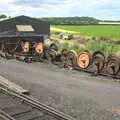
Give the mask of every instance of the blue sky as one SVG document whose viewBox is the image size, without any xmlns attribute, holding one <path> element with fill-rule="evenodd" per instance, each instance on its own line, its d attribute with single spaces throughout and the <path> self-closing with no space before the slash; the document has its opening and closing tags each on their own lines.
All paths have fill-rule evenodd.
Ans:
<svg viewBox="0 0 120 120">
<path fill-rule="evenodd" d="M 0 14 L 6 14 L 9 16 L 13 16 L 25 15 L 35 17 L 59 17 L 64 16 L 62 17 L 73 16 L 89 16 L 94 17 L 100 19 L 116 20 L 120 20 L 120 0 L 0 0 Z"/>
</svg>

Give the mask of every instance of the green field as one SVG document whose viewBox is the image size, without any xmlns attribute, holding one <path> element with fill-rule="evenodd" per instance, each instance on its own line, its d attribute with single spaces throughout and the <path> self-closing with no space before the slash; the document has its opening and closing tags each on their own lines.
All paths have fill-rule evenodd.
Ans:
<svg viewBox="0 0 120 120">
<path fill-rule="evenodd" d="M 57 26 L 53 26 L 51 27 L 55 28 L 71 31 L 78 32 L 82 35 L 88 36 L 103 37 L 114 38 L 118 38 L 116 39 L 120 38 L 120 25 L 96 25 L 82 26 L 78 25 L 80 26 L 72 26 L 68 25 L 64 26 L 56 25 Z"/>
</svg>

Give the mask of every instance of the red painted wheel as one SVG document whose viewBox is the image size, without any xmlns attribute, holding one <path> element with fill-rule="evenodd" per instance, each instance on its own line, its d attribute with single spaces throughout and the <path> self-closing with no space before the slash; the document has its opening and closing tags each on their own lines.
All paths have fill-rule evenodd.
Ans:
<svg viewBox="0 0 120 120">
<path fill-rule="evenodd" d="M 78 67 L 85 69 L 89 67 L 87 66 L 89 66 L 91 62 L 91 58 L 92 58 L 90 53 L 88 52 L 82 52 L 78 55 L 77 62 Z"/>
<path fill-rule="evenodd" d="M 35 47 L 35 51 L 38 53 L 43 53 L 44 47 L 43 48 L 43 43 L 37 43 Z"/>
<path fill-rule="evenodd" d="M 24 53 L 29 52 L 30 44 L 29 42 L 24 42 L 22 45 L 22 49 Z"/>
</svg>

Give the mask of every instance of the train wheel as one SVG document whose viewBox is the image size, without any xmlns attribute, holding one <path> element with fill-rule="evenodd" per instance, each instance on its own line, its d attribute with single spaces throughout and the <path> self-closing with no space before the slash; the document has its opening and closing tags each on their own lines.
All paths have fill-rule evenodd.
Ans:
<svg viewBox="0 0 120 120">
<path fill-rule="evenodd" d="M 52 43 L 49 48 L 51 50 L 59 51 L 58 50 L 58 46 L 54 43 Z"/>
<path fill-rule="evenodd" d="M 97 52 L 94 52 L 92 56 L 93 62 L 93 63 L 97 68 L 97 73 L 103 72 L 101 71 L 103 70 L 105 63 L 105 57 L 103 53 L 99 51 L 95 51 Z"/>
<path fill-rule="evenodd" d="M 69 53 L 65 54 L 68 56 L 66 56 L 66 60 L 65 67 L 69 68 L 70 67 L 74 67 L 76 64 L 77 57 L 77 53 L 75 51 L 71 50 L 67 52 Z"/>
<path fill-rule="evenodd" d="M 35 49 L 36 52 L 40 54 L 42 54 L 44 49 L 43 44 L 44 43 L 37 43 Z"/>
<path fill-rule="evenodd" d="M 110 55 L 107 60 L 107 69 L 108 73 L 113 75 L 116 76 L 120 70 L 120 58 L 114 55 Z"/>
<path fill-rule="evenodd" d="M 61 54 L 66 56 L 69 51 L 67 49 L 63 49 L 61 52 Z"/>
<path fill-rule="evenodd" d="M 58 53 L 54 50 L 47 50 L 49 51 L 45 51 L 45 59 L 51 62 L 54 62 L 55 58 L 57 54 Z"/>
<path fill-rule="evenodd" d="M 52 61 L 51 55 L 50 55 L 48 51 L 47 50 L 44 54 L 44 56 L 45 60 L 50 61 Z"/>
<path fill-rule="evenodd" d="M 30 52 L 29 51 L 30 47 L 30 43 L 28 42 L 24 42 L 22 45 L 22 49 L 24 53 Z"/>
<path fill-rule="evenodd" d="M 91 58 L 92 60 L 91 54 L 88 52 L 82 52 L 78 55 L 77 62 L 77 66 L 84 69 L 88 68 L 91 63 Z"/>
<path fill-rule="evenodd" d="M 66 59 L 68 51 L 67 49 L 63 49 L 61 52 L 60 58 L 60 62 L 58 66 L 62 68 L 65 67 L 66 61 Z"/>
<path fill-rule="evenodd" d="M 55 63 L 56 61 L 57 51 L 56 50 L 52 50 L 52 48 L 50 52 L 52 63 Z"/>
</svg>

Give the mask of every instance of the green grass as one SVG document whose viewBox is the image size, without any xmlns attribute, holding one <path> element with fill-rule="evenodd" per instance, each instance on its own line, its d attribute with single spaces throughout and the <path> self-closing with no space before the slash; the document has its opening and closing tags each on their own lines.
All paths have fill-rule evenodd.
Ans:
<svg viewBox="0 0 120 120">
<path fill-rule="evenodd" d="M 62 26 L 56 25 L 58 26 L 52 26 L 52 27 L 65 30 L 71 31 L 78 32 L 82 35 L 88 36 L 101 37 L 116 38 L 116 39 L 120 38 L 120 25 L 116 26 L 118 25 L 97 25 L 83 26 L 72 26 L 68 25 L 66 26 Z"/>
<path fill-rule="evenodd" d="M 118 56 L 120 56 L 120 52 L 119 54 L 120 49 L 120 45 L 117 45 L 112 42 L 98 42 L 91 40 L 93 41 L 90 41 L 88 42 L 86 47 L 88 51 L 89 49 L 92 53 L 96 51 L 100 51 L 104 52 L 107 57 L 109 54 L 114 54 Z"/>
<path fill-rule="evenodd" d="M 109 26 L 105 25 L 94 25 L 96 26 L 90 25 L 92 26 L 52 26 L 52 28 L 58 28 L 55 30 L 61 30 L 58 32 L 62 32 L 63 29 L 63 33 L 67 31 L 72 31 L 76 33 L 77 31 L 79 35 L 78 35 L 80 38 L 78 39 L 79 38 L 72 40 L 74 41 L 66 41 L 65 39 L 65 42 L 61 44 L 61 49 L 65 49 L 64 48 L 71 50 L 75 50 L 78 53 L 85 50 L 91 51 L 91 53 L 95 52 L 96 51 L 100 51 L 105 52 L 103 53 L 107 56 L 112 53 L 118 55 L 116 56 L 120 56 L 120 44 L 115 44 L 115 43 L 111 38 L 115 40 L 120 40 L 120 26 L 112 25 L 114 26 L 110 25 Z M 109 40 L 105 42 L 97 40 L 94 40 L 93 37 L 103 37 L 110 38 Z M 82 40 L 80 36 L 82 35 L 89 36 L 94 36 L 90 39 L 89 39 L 86 37 L 85 36 Z M 81 46 L 82 45 L 84 46 Z"/>
<path fill-rule="evenodd" d="M 87 47 L 83 45 L 80 45 L 77 43 L 72 42 L 68 41 L 63 41 L 65 42 L 61 43 L 59 49 L 61 50 L 65 49 L 69 50 L 73 50 L 77 52 L 78 53 L 87 49 Z"/>
<path fill-rule="evenodd" d="M 120 45 L 117 45 L 111 42 L 97 42 L 93 40 L 89 41 L 87 41 L 89 42 L 85 44 L 87 45 L 83 45 L 73 42 L 67 41 L 63 42 L 60 46 L 60 50 L 64 49 L 73 50 L 77 52 L 77 53 L 81 52 L 85 50 L 90 51 L 92 53 L 94 53 L 96 51 L 100 51 L 104 53 L 106 57 L 111 54 L 116 54 L 114 55 L 120 56 L 120 51 L 119 53 L 120 49 Z"/>
</svg>

